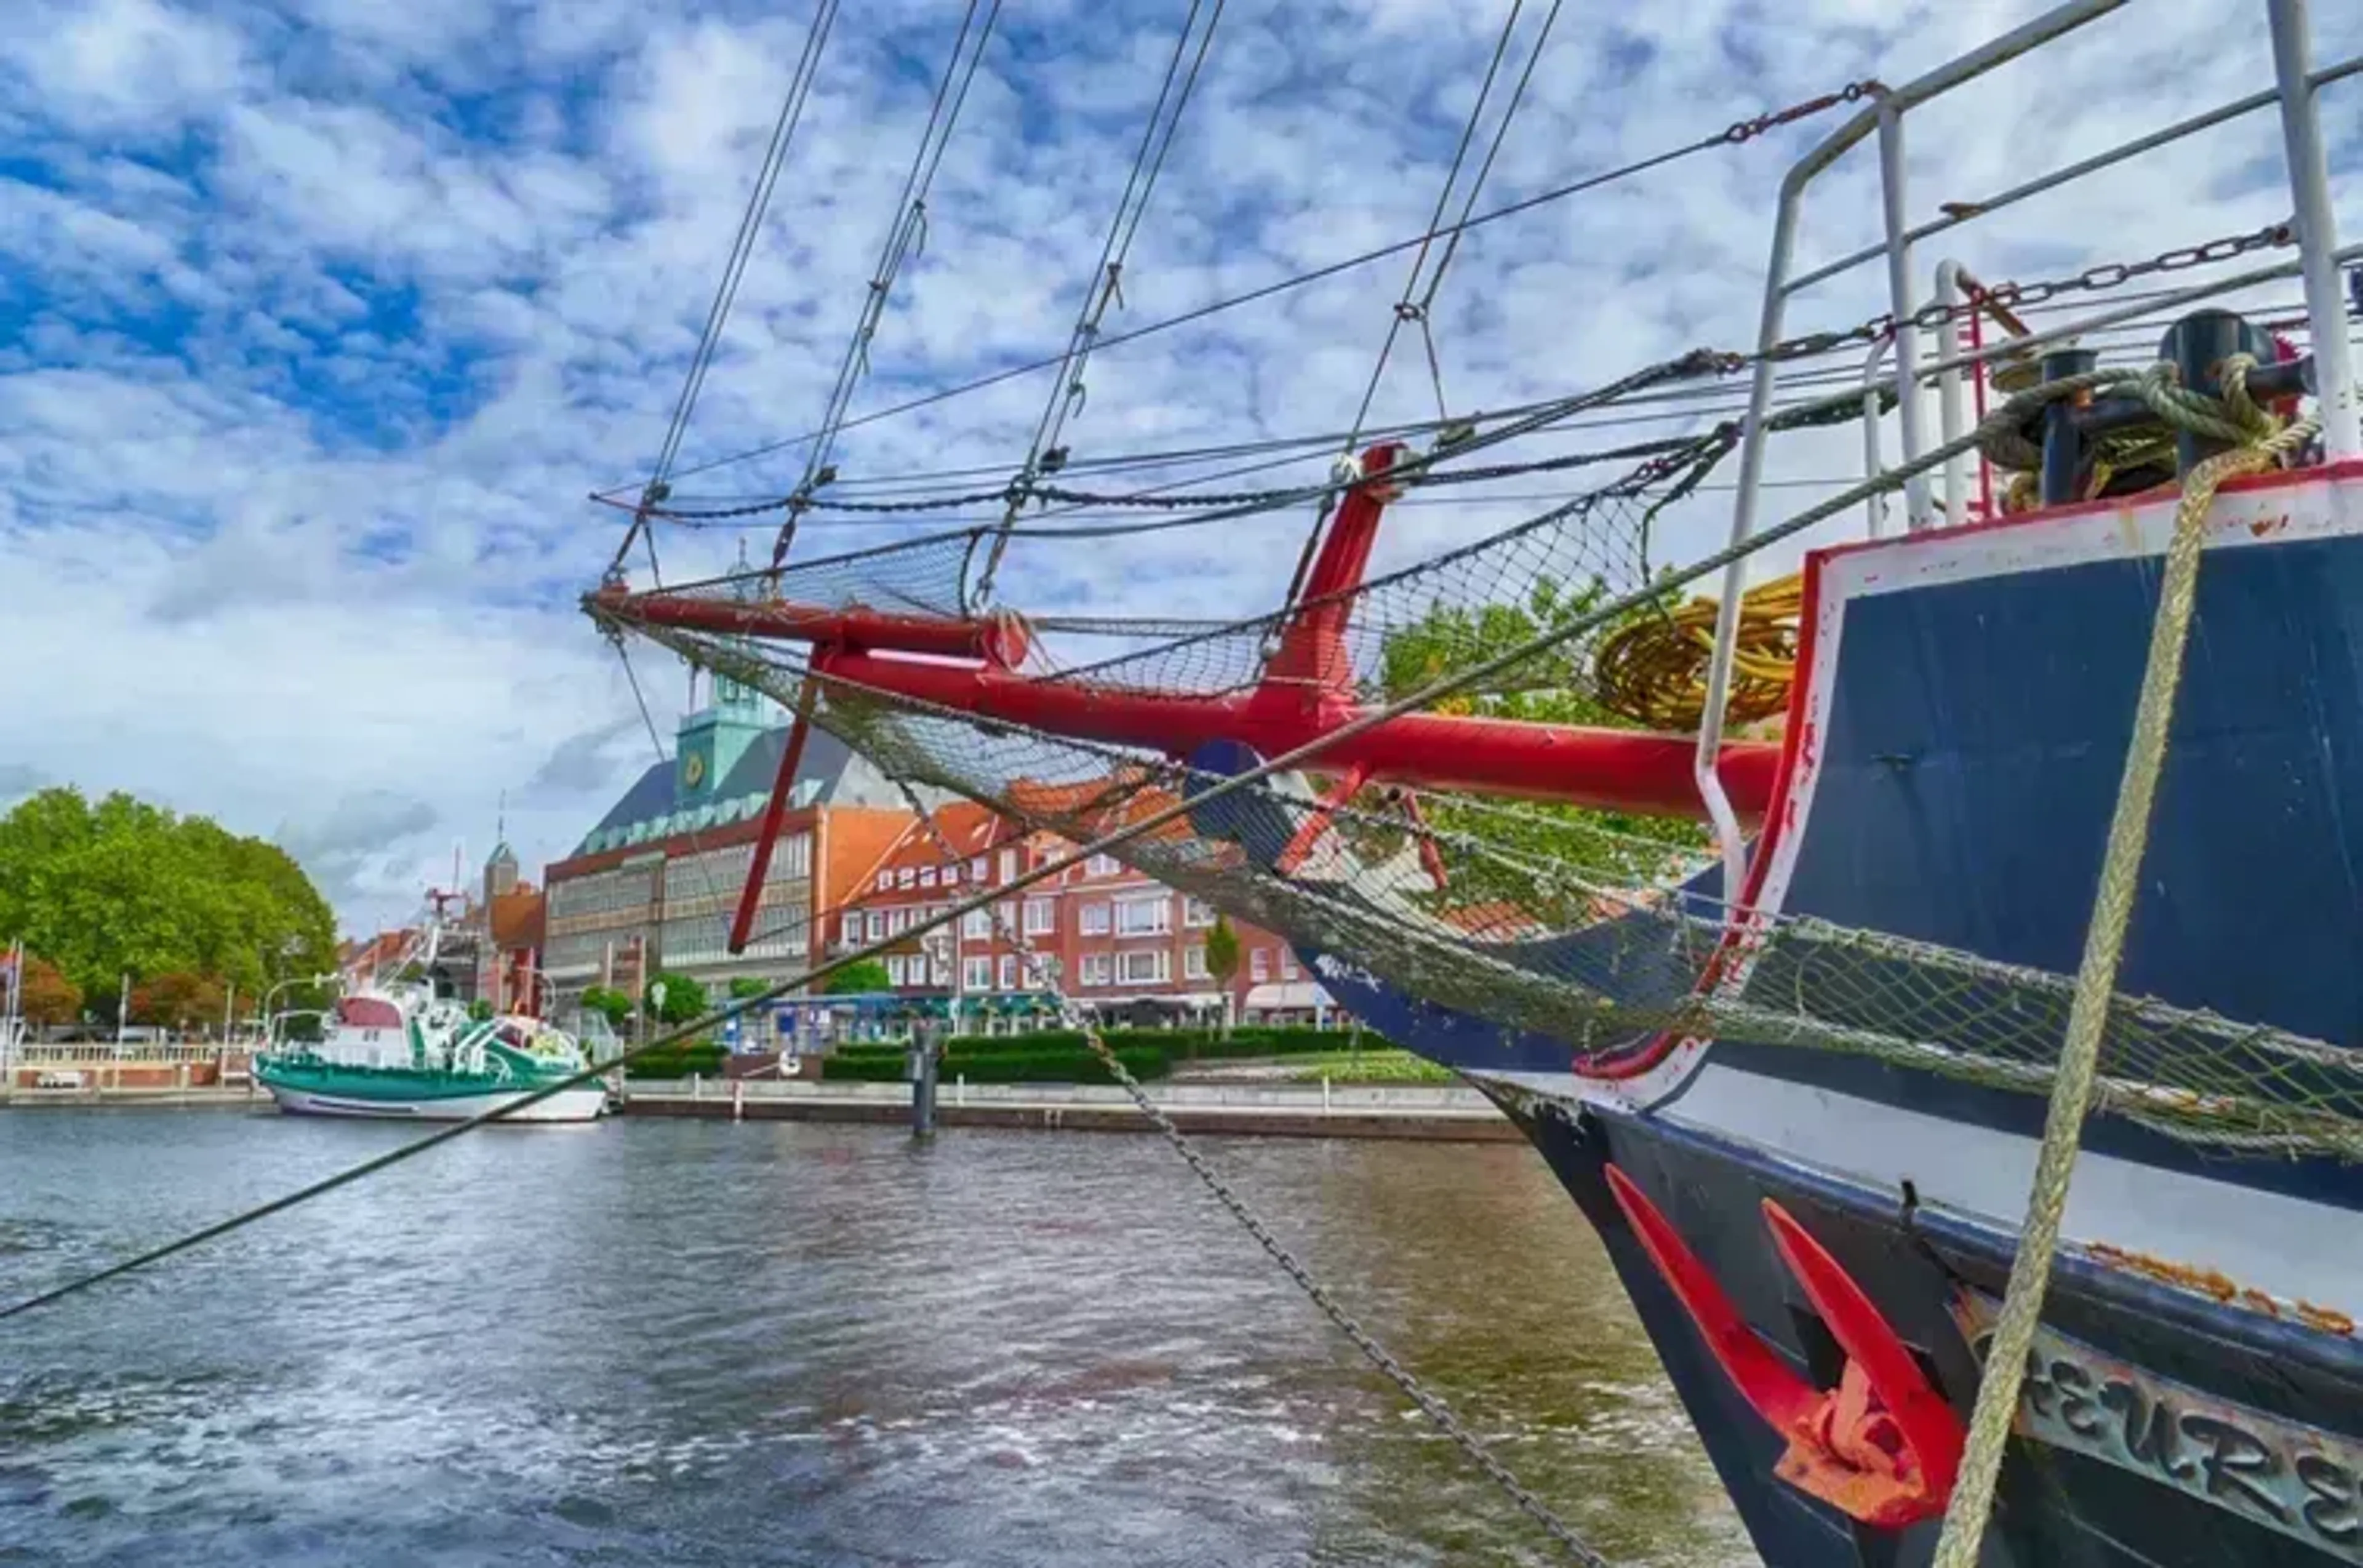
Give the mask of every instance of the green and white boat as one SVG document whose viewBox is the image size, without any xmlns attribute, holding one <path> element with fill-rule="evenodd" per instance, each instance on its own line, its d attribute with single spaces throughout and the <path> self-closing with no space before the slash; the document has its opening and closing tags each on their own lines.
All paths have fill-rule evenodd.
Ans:
<svg viewBox="0 0 2363 1568">
<path fill-rule="evenodd" d="M 322 1039 L 311 1044 L 278 1040 L 254 1062 L 255 1077 L 288 1113 L 438 1121 L 464 1120 L 525 1098 L 535 1091 L 579 1073 L 589 1063 L 580 1046 L 562 1031 L 527 1015 L 477 1018 L 458 1000 L 436 995 L 432 980 L 436 929 L 430 923 L 416 979 L 364 983 L 348 990 L 322 1018 Z M 606 1088 L 594 1080 L 551 1094 L 503 1119 L 535 1123 L 591 1121 L 605 1111 Z"/>
</svg>

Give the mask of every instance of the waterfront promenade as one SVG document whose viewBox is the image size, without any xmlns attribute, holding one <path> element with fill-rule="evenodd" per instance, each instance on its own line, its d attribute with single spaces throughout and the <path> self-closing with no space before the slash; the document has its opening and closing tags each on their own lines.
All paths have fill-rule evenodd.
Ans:
<svg viewBox="0 0 2363 1568">
<path fill-rule="evenodd" d="M 1185 1131 L 1219 1135 L 1348 1138 L 1458 1141 L 1507 1141 L 1518 1138 L 1511 1123 L 1477 1091 L 1462 1086 L 1226 1083 L 1163 1083 L 1148 1085 L 1150 1097 Z M 910 1118 L 910 1087 L 906 1084 L 691 1080 L 633 1083 L 619 1112 L 632 1117 L 851 1123 L 903 1124 Z M 1135 1132 L 1154 1130 L 1120 1088 L 1105 1085 L 962 1084 L 956 1081 L 941 1084 L 935 1117 L 939 1128 L 1014 1128 L 1066 1131 Z M 95 1083 L 80 1089 L 17 1088 L 0 1095 L 0 1107 L 20 1109 L 144 1106 L 269 1110 L 270 1097 L 251 1085 L 162 1085 L 116 1088 Z"/>
</svg>

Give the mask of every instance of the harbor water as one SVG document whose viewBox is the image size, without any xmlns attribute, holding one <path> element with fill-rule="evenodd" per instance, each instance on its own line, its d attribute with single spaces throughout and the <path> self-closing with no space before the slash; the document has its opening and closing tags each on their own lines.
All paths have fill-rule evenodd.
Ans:
<svg viewBox="0 0 2363 1568">
<path fill-rule="evenodd" d="M 961 1130 L 921 1145 L 888 1128 L 628 1119 L 582 1129 L 490 1129 L 127 1280 L 0 1325 L 0 1562 L 59 1565 L 511 1564 L 1173 1565 L 1555 1562 L 1555 1550 L 1351 1348 L 1157 1139 Z M 1263 1140 L 1208 1141 L 1211 1159 L 1364 1322 L 1614 1562 L 1705 1568 L 1753 1559 L 1595 1241 L 1536 1156 L 1524 1147 Z M 416 1129 L 183 1110 L 61 1110 L 0 1115 L 0 1288 L 12 1299 L 394 1146 Z"/>
</svg>

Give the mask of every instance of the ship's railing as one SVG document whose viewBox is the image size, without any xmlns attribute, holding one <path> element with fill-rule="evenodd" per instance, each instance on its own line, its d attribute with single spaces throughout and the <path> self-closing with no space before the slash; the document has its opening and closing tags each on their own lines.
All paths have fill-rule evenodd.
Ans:
<svg viewBox="0 0 2363 1568">
<path fill-rule="evenodd" d="M 1901 441 L 1908 528 L 1930 527 L 1937 510 L 1926 474 L 1914 469 L 1927 450 L 1922 388 L 1936 384 L 1947 443 L 1962 435 L 1961 377 L 1991 361 L 2242 287 L 2297 276 L 2303 285 L 2324 450 L 2334 460 L 2363 455 L 2363 438 L 2338 268 L 2363 256 L 2363 246 L 2338 247 L 2316 104 L 2322 88 L 2363 71 L 2363 56 L 2313 71 L 2305 0 L 2265 0 L 2275 68 L 2275 85 L 2195 115 L 1979 201 L 1956 204 L 1941 219 L 1909 225 L 1904 127 L 1907 113 L 2124 6 L 2126 0 L 2073 0 L 1899 87 L 1874 87 L 1871 103 L 1792 166 L 1780 187 L 1729 540 L 1736 550 L 1754 536 L 1760 500 L 1768 432 L 1788 303 L 1794 295 L 1873 260 L 1883 260 L 1894 330 L 1866 364 L 1866 424 L 1875 424 L 1874 382 L 1883 349 L 1890 351 Z M 1916 243 L 2269 106 L 2279 107 L 2299 254 L 2296 261 L 2258 267 L 2134 303 L 2098 310 L 2030 335 L 1954 350 L 1923 366 L 1912 262 Z M 1792 274 L 1794 244 L 1804 194 L 1843 154 L 1876 134 L 1880 169 L 1883 239 L 1805 272 Z M 1693 771 L 1720 848 L 1728 897 L 1745 888 L 1747 854 L 1740 822 L 1717 773 L 1747 574 L 1743 555 L 1725 571 Z M 1958 519 L 1967 498 L 1967 463 L 1954 460 L 1945 469 L 1946 515 Z M 1959 286 L 1959 264 L 1948 261 L 1938 278 L 1938 298 Z M 1874 428 L 1866 434 L 1866 461 L 1879 473 L 1878 438 Z M 1876 535 L 1885 510 L 1874 500 L 1868 521 Z"/>
</svg>

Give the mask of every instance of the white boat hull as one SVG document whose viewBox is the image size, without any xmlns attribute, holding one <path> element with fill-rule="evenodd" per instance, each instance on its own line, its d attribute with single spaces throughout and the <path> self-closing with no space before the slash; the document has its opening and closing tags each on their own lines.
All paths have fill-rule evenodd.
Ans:
<svg viewBox="0 0 2363 1568">
<path fill-rule="evenodd" d="M 437 1122 L 465 1121 L 526 1097 L 527 1090 L 416 1099 L 357 1097 L 276 1084 L 266 1085 L 282 1111 L 295 1114 Z M 517 1123 L 576 1123 L 594 1120 L 606 1111 L 606 1092 L 603 1086 L 591 1084 L 563 1090 L 502 1118 Z"/>
</svg>

